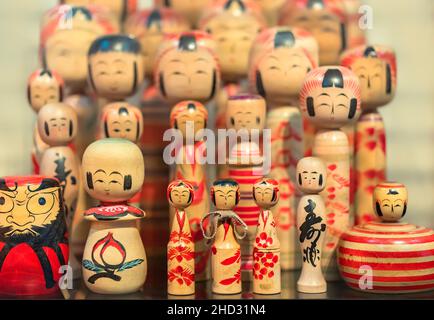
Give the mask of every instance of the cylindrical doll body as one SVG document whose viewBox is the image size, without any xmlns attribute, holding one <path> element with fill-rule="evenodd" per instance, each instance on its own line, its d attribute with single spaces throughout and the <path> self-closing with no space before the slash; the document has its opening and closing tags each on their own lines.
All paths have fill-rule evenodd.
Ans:
<svg viewBox="0 0 434 320">
<path fill-rule="evenodd" d="M 192 184 L 194 189 L 194 198 L 192 202 L 185 210 L 187 214 L 195 246 L 195 258 L 196 264 L 195 268 L 196 276 L 196 280 L 200 281 L 209 279 L 209 270 L 208 266 L 209 254 L 209 250 L 200 228 L 200 223 L 205 213 L 209 212 L 210 207 L 207 183 L 207 177 L 206 166 L 204 161 L 206 157 L 206 145 L 204 141 L 190 141 L 188 137 L 189 130 L 196 135 L 201 130 L 205 128 L 208 117 L 208 112 L 202 104 L 196 101 L 183 101 L 174 106 L 171 113 L 171 126 L 179 130 L 184 140 L 182 145 L 177 147 L 175 151 L 176 163 L 174 175 L 174 179 L 179 179 L 186 180 Z M 171 220 L 173 222 L 174 210 L 171 210 Z"/>
<path fill-rule="evenodd" d="M 167 283 L 169 295 L 192 295 L 195 291 L 195 248 L 192 236 L 190 230 L 190 226 L 185 209 L 190 205 L 194 198 L 194 189 L 192 185 L 184 180 L 177 180 L 169 184 L 168 191 L 168 201 L 175 209 L 175 215 L 172 221 L 169 240 L 167 247 L 167 265 L 168 279 Z"/>
<path fill-rule="evenodd" d="M 348 125 L 358 119 L 360 112 L 360 85 L 357 76 L 347 68 L 335 66 L 327 66 L 312 70 L 306 77 L 300 95 L 300 104 L 302 112 L 318 129 L 314 139 L 313 155 L 323 160 L 327 170 L 327 178 L 325 187 L 321 194 L 324 200 L 326 208 L 326 213 L 327 232 L 325 238 L 325 243 L 322 266 L 327 280 L 335 280 L 339 279 L 336 261 L 336 249 L 341 235 L 350 225 L 350 157 L 348 139 L 345 133 L 340 130 L 343 126 Z"/>
<path fill-rule="evenodd" d="M 386 138 L 383 120 L 377 109 L 393 99 L 396 89 L 396 58 L 393 49 L 385 46 L 377 45 L 364 45 L 345 51 L 341 57 L 341 64 L 353 70 L 360 80 L 362 103 L 362 114 L 356 124 L 355 147 L 355 173 L 356 179 L 355 192 L 355 204 L 356 224 L 362 224 L 373 220 L 378 221 L 372 206 L 372 193 L 376 185 L 386 179 Z"/>
<path fill-rule="evenodd" d="M 276 224 L 273 217 L 273 212 L 269 209 L 279 201 L 279 186 L 277 180 L 264 178 L 256 182 L 252 189 L 255 201 L 261 209 L 258 223 L 254 245 L 253 258 L 254 263 L 253 268 L 253 293 L 258 294 L 264 294 L 271 295 L 281 293 L 281 251 L 279 239 L 277 235 Z"/>
<path fill-rule="evenodd" d="M 297 291 L 304 293 L 322 293 L 327 291 L 327 285 L 322 272 L 323 252 L 323 248 L 326 231 L 326 210 L 323 198 L 319 193 L 325 188 L 327 181 L 327 171 L 325 163 L 320 158 L 312 157 L 307 157 L 300 160 L 297 165 L 297 187 L 303 194 L 298 205 L 297 212 L 297 220 L 298 240 L 302 257 L 302 271 L 297 283 Z"/>
<path fill-rule="evenodd" d="M 89 290 L 97 293 L 108 294 L 122 294 L 134 292 L 140 289 L 146 280 L 147 264 L 145 251 L 137 225 L 137 220 L 144 218 L 145 214 L 142 210 L 128 205 L 128 200 L 139 191 L 143 183 L 145 169 L 141 150 L 129 140 L 116 138 L 100 139 L 89 145 L 83 156 L 83 177 L 86 182 L 84 186 L 88 194 L 94 198 L 101 201 L 101 206 L 88 209 L 84 214 L 84 218 L 90 221 L 90 229 L 83 256 L 82 267 L 84 281 Z M 106 151 L 110 149 L 110 156 Z"/>
</svg>

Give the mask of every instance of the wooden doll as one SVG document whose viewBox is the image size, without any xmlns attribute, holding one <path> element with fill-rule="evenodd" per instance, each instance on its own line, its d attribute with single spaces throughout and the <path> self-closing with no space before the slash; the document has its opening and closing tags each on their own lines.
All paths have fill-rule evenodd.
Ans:
<svg viewBox="0 0 434 320">
<path fill-rule="evenodd" d="M 191 204 L 185 211 L 188 217 L 195 245 L 195 257 L 196 263 L 195 267 L 196 277 L 198 281 L 209 279 L 209 270 L 206 265 L 209 259 L 209 251 L 200 229 L 200 222 L 206 212 L 209 212 L 210 206 L 207 185 L 207 175 L 205 162 L 206 154 L 206 144 L 202 139 L 198 141 L 194 140 L 197 134 L 206 127 L 206 123 L 208 119 L 208 113 L 205 107 L 201 103 L 190 100 L 181 102 L 174 106 L 171 112 L 170 117 L 171 128 L 178 129 L 183 138 L 182 145 L 178 146 L 175 151 L 176 166 L 175 167 L 174 178 L 190 181 L 194 188 L 194 199 Z M 188 131 L 195 133 L 192 141 L 188 136 Z M 173 220 L 174 211 L 172 209 L 171 214 L 171 220 Z"/>
<path fill-rule="evenodd" d="M 123 100 L 134 94 L 144 78 L 144 74 L 143 59 L 141 53 L 141 48 L 139 42 L 130 36 L 119 34 L 113 34 L 100 37 L 95 40 L 90 47 L 88 55 L 89 62 L 88 73 L 89 82 L 94 91 L 99 97 L 107 99 L 109 101 L 114 101 Z"/>
<path fill-rule="evenodd" d="M 64 81 L 69 91 L 73 93 L 83 93 L 86 83 L 88 69 L 87 54 L 91 44 L 97 37 L 105 34 L 114 32 L 115 28 L 112 24 L 97 12 L 88 7 L 78 6 L 60 5 L 51 10 L 46 14 L 50 16 L 42 24 L 40 39 L 40 46 L 41 60 L 43 65 L 51 70 L 56 70 L 60 75 Z"/>
<path fill-rule="evenodd" d="M 319 65 L 331 65 L 339 63 L 339 56 L 347 47 L 347 35 L 346 31 L 347 25 L 347 12 L 342 0 L 292 0 L 287 2 L 281 14 L 279 24 L 294 27 L 298 27 L 308 30 L 317 39 L 319 47 Z"/>
<path fill-rule="evenodd" d="M 305 157 L 298 162 L 297 167 L 297 187 L 303 194 L 300 200 L 297 211 L 297 225 L 299 241 L 302 257 L 302 271 L 299 279 L 297 283 L 297 291 L 305 293 L 322 293 L 327 291 L 327 285 L 321 269 L 322 259 L 323 245 L 327 227 L 325 221 L 325 208 L 324 201 L 319 193 L 325 188 L 327 179 L 327 170 L 324 163 L 320 158 L 312 157 Z"/>
<path fill-rule="evenodd" d="M 161 96 L 172 104 L 191 99 L 204 103 L 212 99 L 219 87 L 220 77 L 220 72 L 217 58 L 214 52 L 215 44 L 211 36 L 205 32 L 197 31 L 184 32 L 168 38 L 160 47 L 159 53 L 157 55 L 157 62 L 154 73 L 155 77 L 155 83 Z"/>
<path fill-rule="evenodd" d="M 266 99 L 268 110 L 266 128 L 271 129 L 271 172 L 269 176 L 277 180 L 281 188 L 281 200 L 272 210 L 278 225 L 278 234 L 282 244 L 281 259 L 282 268 L 286 270 L 300 268 L 299 252 L 296 239 L 295 213 L 299 196 L 295 188 L 295 167 L 298 160 L 302 158 L 304 153 L 302 117 L 298 105 L 298 96 L 305 76 L 309 71 L 317 66 L 318 47 L 315 39 L 307 32 L 299 28 L 277 27 L 264 30 L 256 39 L 254 48 L 251 58 L 251 65 L 249 77 L 252 89 L 259 93 Z"/>
<path fill-rule="evenodd" d="M 35 71 L 29 76 L 27 84 L 27 96 L 29 104 L 34 112 L 37 114 L 42 107 L 46 104 L 59 102 L 63 100 L 63 89 L 64 83 L 62 78 L 54 71 L 42 68 Z M 34 129 L 33 140 L 33 146 L 31 154 L 31 158 L 33 167 L 33 174 L 39 174 L 40 161 L 42 154 L 49 146 L 41 140 L 36 124 Z"/>
<path fill-rule="evenodd" d="M 146 75 L 152 83 L 153 70 L 156 64 L 156 57 L 159 47 L 164 40 L 165 36 L 182 32 L 188 31 L 189 27 L 188 22 L 180 15 L 172 9 L 168 8 L 149 8 L 137 12 L 129 17 L 125 26 L 125 31 L 129 34 L 136 37 L 141 46 L 141 53 L 143 58 L 146 74 Z"/>
<path fill-rule="evenodd" d="M 386 179 L 386 143 L 384 122 L 377 108 L 387 104 L 393 99 L 396 89 L 396 60 L 394 51 L 389 47 L 375 45 L 377 46 L 362 46 L 346 51 L 341 58 L 341 64 L 349 68 L 359 77 L 361 89 L 362 113 L 356 124 L 355 159 L 356 179 L 355 192 L 355 200 L 356 204 L 355 209 L 356 224 L 378 219 L 372 207 L 372 192 L 376 185 Z"/>
<path fill-rule="evenodd" d="M 80 163 L 76 154 L 68 145 L 74 138 L 77 131 L 77 117 L 75 111 L 69 106 L 63 103 L 48 103 L 39 110 L 37 123 L 39 135 L 43 142 L 47 144 L 48 148 L 43 153 L 40 163 L 40 172 L 42 175 L 55 177 L 59 180 L 69 219 L 73 217 L 80 184 Z"/>
<path fill-rule="evenodd" d="M 195 291 L 195 265 L 194 261 L 195 253 L 193 238 L 191 234 L 189 220 L 185 210 L 194 200 L 194 186 L 185 180 L 175 180 L 168 185 L 167 192 L 168 200 L 171 206 L 175 209 L 175 213 L 170 230 L 169 242 L 167 246 L 168 290 L 168 294 L 173 295 L 193 295 Z"/>
<path fill-rule="evenodd" d="M 241 196 L 240 201 L 235 211 L 246 224 L 248 228 L 247 236 L 243 240 L 241 244 L 242 256 L 242 269 L 245 273 L 244 277 L 251 278 L 251 273 L 253 265 L 253 244 L 255 237 L 259 214 L 259 208 L 256 204 L 253 198 L 252 191 L 253 183 L 264 175 L 263 168 L 263 159 L 260 150 L 259 141 L 265 122 L 266 107 L 264 99 L 261 96 L 249 94 L 239 94 L 229 98 L 226 115 L 226 125 L 228 129 L 234 129 L 240 135 L 241 141 L 236 143 L 234 146 L 229 146 L 230 151 L 229 158 L 229 177 L 239 183 Z M 255 142 L 253 137 L 257 137 Z"/>
<path fill-rule="evenodd" d="M 144 284 L 147 272 L 147 264 L 145 250 L 136 223 L 137 219 L 143 219 L 145 215 L 144 211 L 128 205 L 127 201 L 140 190 L 143 183 L 145 169 L 142 154 L 138 146 L 125 139 L 110 138 L 99 140 L 89 145 L 83 156 L 82 165 L 86 191 L 93 198 L 101 202 L 100 206 L 88 209 L 84 214 L 84 218 L 90 222 L 90 230 L 86 243 L 82 263 L 83 280 L 90 291 L 102 294 L 124 294 L 138 291 Z"/>
<path fill-rule="evenodd" d="M 247 88 L 244 80 L 248 72 L 249 52 L 255 38 L 258 32 L 265 27 L 265 20 L 258 6 L 250 0 L 217 0 L 204 11 L 199 22 L 199 29 L 207 32 L 213 36 L 216 41 L 216 53 L 221 68 L 222 78 L 224 83 L 221 89 L 217 93 L 216 127 L 219 128 L 224 128 L 225 113 L 227 102 L 227 98 L 231 95 L 240 93 Z"/>
<path fill-rule="evenodd" d="M 373 193 L 373 207 L 380 221 L 371 221 L 365 224 L 356 226 L 346 232 L 340 240 L 338 251 L 338 261 L 340 273 L 347 285 L 353 289 L 369 293 L 377 293 L 400 294 L 434 290 L 434 271 L 433 267 L 434 255 L 434 230 L 421 226 L 414 225 L 400 220 L 406 215 L 408 198 L 406 187 L 402 183 L 384 181 L 376 186 Z"/>
<path fill-rule="evenodd" d="M 212 0 L 198 0 L 194 1 L 176 0 L 154 0 L 155 5 L 158 7 L 165 7 L 170 8 L 188 20 L 192 29 L 196 28 L 198 24 L 199 19 L 204 9 L 211 4 Z"/>
<path fill-rule="evenodd" d="M 279 200 L 279 186 L 276 180 L 267 178 L 263 178 L 255 183 L 252 191 L 255 202 L 261 208 L 254 246 L 253 257 L 254 262 L 253 269 L 253 293 L 258 294 L 266 294 L 271 295 L 280 293 L 281 289 L 280 242 L 277 233 L 276 226 L 271 209 Z"/>
<path fill-rule="evenodd" d="M 59 280 L 67 270 L 64 266 L 68 265 L 68 246 L 64 207 L 62 201 L 61 187 L 57 179 L 43 176 L 23 176 L 19 177 L 0 177 L 0 295 L 29 296 L 50 295 L 59 293 Z"/>
<path fill-rule="evenodd" d="M 247 234 L 247 226 L 233 210 L 239 202 L 240 198 L 240 192 L 239 185 L 234 180 L 226 179 L 215 181 L 211 189 L 211 198 L 217 210 L 205 215 L 201 222 L 201 227 L 204 237 L 209 240 L 214 240 L 212 247 L 211 263 L 212 267 L 212 292 L 216 294 L 238 294 L 242 292 L 241 273 L 241 249 L 238 241 L 244 238 Z"/>
<path fill-rule="evenodd" d="M 266 19 L 269 28 L 277 25 L 280 14 L 281 11 L 284 6 L 286 1 L 284 0 L 255 0 L 255 1 L 260 7 L 262 12 Z"/>
<path fill-rule="evenodd" d="M 326 187 L 321 193 L 325 201 L 328 232 L 325 239 L 325 246 L 323 256 L 323 268 L 327 280 L 333 280 L 338 278 L 335 259 L 336 249 L 341 234 L 350 226 L 350 198 L 350 153 L 347 135 L 339 129 L 357 120 L 360 113 L 360 87 L 358 77 L 346 67 L 328 66 L 312 70 L 306 77 L 300 95 L 300 104 L 302 112 L 318 129 L 315 138 L 313 148 L 313 155 L 322 159 L 327 167 L 327 176 Z"/>
</svg>

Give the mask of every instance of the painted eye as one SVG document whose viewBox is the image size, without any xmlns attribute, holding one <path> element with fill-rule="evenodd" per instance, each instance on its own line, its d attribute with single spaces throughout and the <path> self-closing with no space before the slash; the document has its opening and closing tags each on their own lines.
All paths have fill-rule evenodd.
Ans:
<svg viewBox="0 0 434 320">
<path fill-rule="evenodd" d="M 14 202 L 12 198 L 6 195 L 0 195 L 0 213 L 6 213 L 12 211 L 12 210 L 14 207 Z"/>
<path fill-rule="evenodd" d="M 132 129 L 128 128 L 127 127 L 126 132 L 130 132 L 131 130 Z"/>
<path fill-rule="evenodd" d="M 114 132 L 119 133 L 120 131 L 120 129 L 114 129 Z"/>
<path fill-rule="evenodd" d="M 45 214 L 49 212 L 53 207 L 55 202 L 55 198 L 54 193 L 44 193 L 40 194 L 37 194 L 31 197 L 30 198 L 27 203 L 26 207 L 29 212 L 33 214 Z"/>
</svg>

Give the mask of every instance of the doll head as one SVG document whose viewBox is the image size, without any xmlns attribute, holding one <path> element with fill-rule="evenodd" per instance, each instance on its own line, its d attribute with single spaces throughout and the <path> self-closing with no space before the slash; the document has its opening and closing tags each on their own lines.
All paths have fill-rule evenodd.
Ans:
<svg viewBox="0 0 434 320">
<path fill-rule="evenodd" d="M 187 123 L 190 122 L 194 124 L 194 134 L 196 135 L 198 131 L 206 128 L 208 117 L 208 112 L 204 106 L 204 105 L 196 101 L 189 100 L 187 101 L 183 101 L 179 103 L 173 107 L 170 116 L 170 123 L 172 128 L 180 130 L 184 138 L 187 136 Z"/>
<path fill-rule="evenodd" d="M 214 43 L 209 35 L 203 32 L 196 31 L 194 32 L 185 32 L 167 39 L 160 48 L 160 52 L 158 55 L 155 72 L 155 82 L 159 91 L 160 95 L 170 102 L 175 103 L 184 100 L 193 99 L 202 102 L 210 101 L 214 96 L 219 85 L 220 74 L 219 67 L 213 48 Z"/>
<path fill-rule="evenodd" d="M 319 61 L 320 65 L 327 65 L 338 64 L 339 60 L 339 55 L 347 48 L 347 36 L 346 32 L 347 14 L 342 0 L 289 0 L 282 13 L 279 24 L 294 27 L 301 27 L 312 33 L 317 40 L 319 45 Z"/>
<path fill-rule="evenodd" d="M 187 0 L 189 1 L 183 0 L 154 0 L 155 5 L 158 7 L 164 7 L 169 8 L 173 10 L 189 21 L 191 27 L 196 27 L 199 19 L 201 15 L 205 8 L 211 4 L 212 0 Z"/>
<path fill-rule="evenodd" d="M 239 202 L 240 196 L 240 192 L 238 183 L 233 180 L 229 179 L 222 179 L 214 182 L 210 193 L 211 199 L 217 210 L 233 210 Z"/>
<path fill-rule="evenodd" d="M 63 100 L 63 88 L 64 84 L 62 78 L 54 71 L 46 69 L 38 69 L 32 73 L 29 77 L 28 81 L 27 90 L 28 101 L 33 110 L 38 113 L 41 108 L 45 105 L 49 103 L 54 103 L 59 102 Z"/>
<path fill-rule="evenodd" d="M 101 37 L 95 40 L 92 44 L 89 50 L 89 71 L 88 75 L 89 81 L 96 94 L 111 100 L 121 100 L 134 94 L 137 88 L 142 82 L 144 77 L 143 70 L 143 60 L 140 51 L 140 44 L 133 38 L 129 36 L 118 34 Z"/>
<path fill-rule="evenodd" d="M 287 104 L 297 99 L 304 79 L 308 72 L 317 67 L 318 63 L 317 59 L 318 49 L 316 41 L 311 34 L 304 30 L 299 28 L 279 27 L 265 29 L 260 35 L 256 38 L 254 48 L 251 55 L 251 65 L 249 75 L 250 84 L 253 89 L 268 101 L 274 103 Z"/>
<path fill-rule="evenodd" d="M 146 9 L 138 12 L 128 18 L 125 28 L 127 33 L 136 37 L 141 46 L 141 52 L 144 62 L 144 68 L 147 77 L 152 77 L 153 72 L 156 61 L 156 57 L 158 49 L 163 40 L 166 35 L 175 34 L 180 32 L 184 32 L 189 30 L 188 22 L 181 16 L 169 8 L 155 8 L 151 9 Z"/>
<path fill-rule="evenodd" d="M 68 86 L 75 89 L 82 89 L 86 86 L 87 72 L 87 53 L 92 42 L 99 36 L 114 32 L 115 28 L 109 21 L 95 11 L 85 7 L 62 5 L 50 10 L 48 18 L 42 26 L 40 37 L 40 53 L 43 66 L 51 70 L 56 70 Z"/>
<path fill-rule="evenodd" d="M 405 215 L 407 208 L 407 204 L 408 198 L 407 191 L 406 187 L 402 184 L 393 182 L 384 182 L 377 185 L 374 190 L 373 197 L 374 206 L 375 212 L 379 218 L 383 221 L 391 222 L 395 222 L 401 219 Z"/>
<path fill-rule="evenodd" d="M 227 103 L 226 118 L 226 127 L 229 129 L 233 129 L 237 130 L 245 129 L 251 132 L 251 130 L 258 130 L 262 131 L 265 125 L 266 113 L 266 104 L 264 99 L 260 95 L 246 94 L 237 94 L 239 95 L 230 96 Z"/>
<path fill-rule="evenodd" d="M 305 157 L 298 161 L 296 169 L 297 186 L 300 191 L 307 194 L 315 194 L 319 193 L 324 189 L 326 185 L 327 175 L 327 171 L 326 167 L 324 163 L 320 158 L 314 157 Z"/>
<path fill-rule="evenodd" d="M 304 81 L 300 95 L 300 106 L 301 110 L 309 120 L 318 128 L 334 129 L 338 129 L 357 120 L 360 114 L 360 87 L 358 77 L 350 70 L 344 67 L 331 66 L 317 68 L 308 73 Z"/>
<path fill-rule="evenodd" d="M 102 115 L 102 130 L 104 138 L 119 138 L 126 139 L 135 143 L 139 141 L 143 131 L 143 116 L 140 110 L 136 107 L 125 102 L 115 102 L 107 105 L 103 108 Z"/>
<path fill-rule="evenodd" d="M 137 145 L 125 139 L 113 138 L 109 138 L 96 141 L 89 145 L 83 154 L 82 165 L 84 184 L 85 189 L 90 196 L 103 202 L 120 202 L 129 200 L 139 191 L 143 183 L 145 169 L 143 157 L 141 150 Z"/>
<path fill-rule="evenodd" d="M 171 206 L 179 210 L 182 210 L 190 206 L 194 199 L 194 189 L 192 185 L 185 180 L 176 180 L 171 182 L 168 186 L 167 191 L 167 198 Z"/>
<path fill-rule="evenodd" d="M 248 69 L 248 60 L 250 49 L 257 34 L 265 25 L 265 21 L 258 6 L 250 0 L 218 0 L 213 3 L 211 7 L 204 12 L 199 24 L 200 29 L 210 33 L 214 38 L 216 42 L 216 52 L 222 71 L 222 78 L 227 81 L 237 81 L 246 76 Z"/>
<path fill-rule="evenodd" d="M 71 142 L 72 142 L 76 135 L 78 123 L 76 111 L 72 107 L 64 103 L 57 102 L 48 104 L 42 107 L 38 113 L 37 122 L 38 131 L 41 138 L 45 143 L 51 146 L 65 146 Z"/>
<path fill-rule="evenodd" d="M 344 52 L 341 58 L 341 65 L 350 69 L 359 77 L 361 90 L 362 109 L 367 110 L 373 110 L 390 102 L 394 97 L 396 89 L 396 57 L 394 52 L 390 47 L 377 46 L 361 46 Z"/>
<path fill-rule="evenodd" d="M 255 182 L 253 186 L 253 197 L 257 205 L 261 208 L 267 210 L 276 205 L 279 199 L 279 185 L 277 181 L 273 179 L 267 178 L 262 178 Z"/>
</svg>

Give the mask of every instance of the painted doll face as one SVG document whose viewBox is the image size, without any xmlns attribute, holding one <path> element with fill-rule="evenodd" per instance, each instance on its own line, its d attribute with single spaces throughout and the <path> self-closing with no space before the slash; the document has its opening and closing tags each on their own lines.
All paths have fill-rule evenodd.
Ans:
<svg viewBox="0 0 434 320">
<path fill-rule="evenodd" d="M 227 105 L 226 118 L 226 122 L 227 128 L 232 128 L 236 130 L 246 129 L 250 131 L 254 129 L 258 130 L 262 130 L 264 127 L 266 110 L 266 106 L 265 101 L 262 97 L 253 95 L 237 95 L 229 98 Z"/>
<path fill-rule="evenodd" d="M 181 184 L 172 188 L 169 194 L 169 203 L 174 207 L 181 210 L 187 208 L 191 203 L 193 199 L 193 191 L 185 186 Z"/>
<path fill-rule="evenodd" d="M 137 87 L 143 80 L 143 64 L 142 57 L 138 54 L 127 52 L 97 52 L 99 53 L 92 54 L 89 59 L 90 71 L 90 76 L 95 90 L 98 95 L 113 100 L 121 100 L 131 95 L 133 95 Z"/>
<path fill-rule="evenodd" d="M 255 38 L 260 29 L 260 25 L 256 18 L 246 14 L 239 16 L 233 16 L 229 14 L 222 14 L 221 16 L 214 19 L 204 26 L 208 32 L 212 34 L 216 42 L 216 53 L 218 57 L 224 79 L 228 81 L 234 81 L 239 79 L 247 74 L 250 49 Z"/>
<path fill-rule="evenodd" d="M 391 101 L 394 95 L 395 87 L 392 83 L 390 76 L 390 68 L 385 61 L 378 58 L 366 57 L 368 58 L 358 58 L 351 66 L 352 71 L 359 77 L 361 89 L 361 94 L 362 108 L 369 109 L 386 104 Z M 389 79 L 387 74 L 389 71 Z"/>
<path fill-rule="evenodd" d="M 237 186 L 223 185 L 225 186 L 215 186 L 215 185 L 212 187 L 214 191 L 214 200 L 216 209 L 221 210 L 232 210 L 236 205 L 238 201 L 239 191 Z"/>
<path fill-rule="evenodd" d="M 275 185 L 271 183 L 266 180 L 262 180 L 254 184 L 253 189 L 253 193 L 255 201 L 259 207 L 264 209 L 268 209 L 274 206 L 278 202 L 279 194 L 279 190 L 277 186 L 277 182 L 274 180 Z"/>
<path fill-rule="evenodd" d="M 217 66 L 213 57 L 205 48 L 199 48 L 195 51 L 181 51 L 173 50 L 162 57 L 160 62 L 159 71 L 159 83 L 161 92 L 169 101 L 174 102 L 191 99 L 203 102 L 212 99 L 218 84 Z"/>
<path fill-rule="evenodd" d="M 77 131 L 77 116 L 73 108 L 63 103 L 53 103 L 44 106 L 39 112 L 37 122 L 39 134 L 42 140 L 50 146 L 57 146 L 66 145 L 74 139 Z"/>
<path fill-rule="evenodd" d="M 198 132 L 206 127 L 206 122 L 208 114 L 204 106 L 197 102 L 192 101 L 188 102 L 182 102 L 174 107 L 171 114 L 171 118 L 173 118 L 174 122 L 172 122 L 174 128 L 180 130 L 184 138 L 187 137 L 187 134 L 191 129 L 195 136 Z M 186 107 L 185 103 L 187 103 Z"/>
<path fill-rule="evenodd" d="M 406 214 L 408 196 L 406 187 L 399 183 L 388 182 L 384 182 L 376 186 L 373 197 L 374 199 L 374 206 L 376 214 L 384 221 L 394 222 L 399 220 Z"/>
<path fill-rule="evenodd" d="M 288 99 L 294 99 L 298 97 L 304 79 L 307 73 L 314 67 L 304 52 L 301 48 L 278 48 L 266 55 L 259 63 L 258 68 L 261 75 L 263 87 L 266 98 L 275 101 L 288 101 Z"/>
<path fill-rule="evenodd" d="M 86 190 L 91 197 L 104 202 L 114 202 L 127 201 L 140 190 L 144 179 L 144 165 L 143 156 L 140 149 L 133 143 L 125 139 L 109 138 L 99 140 L 91 144 L 85 151 L 83 157 L 82 164 L 84 176 L 84 185 Z M 107 150 L 110 150 L 110 155 L 107 154 Z"/>
<path fill-rule="evenodd" d="M 46 73 L 46 74 L 37 77 L 29 83 L 28 92 L 29 101 L 32 108 L 37 114 L 45 104 L 60 102 L 62 98 L 61 94 L 62 90 L 61 85 L 54 76 L 51 76 Z"/>
<path fill-rule="evenodd" d="M 343 25 L 338 17 L 325 8 L 321 8 L 317 9 L 299 9 L 291 15 L 290 19 L 284 24 L 288 25 L 303 28 L 311 32 L 318 42 L 319 48 L 319 59 L 320 65 L 333 65 L 339 63 L 339 55 L 345 48 L 345 36 L 343 30 L 342 32 Z"/>
<path fill-rule="evenodd" d="M 31 238 L 39 236 L 42 231 L 55 221 L 62 212 L 60 194 L 60 187 L 57 180 L 49 178 L 42 179 L 38 176 L 31 177 L 19 177 L 13 182 L 12 178 L 0 179 L 0 235 L 8 238 L 25 239 L 26 237 Z M 8 183 L 4 182 L 8 179 Z"/>
<path fill-rule="evenodd" d="M 143 117 L 139 109 L 124 102 L 115 102 L 104 107 L 102 117 L 103 121 L 102 123 L 104 135 L 105 138 L 120 138 L 135 142 L 139 141 L 143 130 Z"/>
<path fill-rule="evenodd" d="M 298 187 L 301 192 L 311 194 L 320 192 L 325 188 L 326 184 L 327 173 L 326 168 L 323 162 L 320 158 L 312 157 L 305 157 L 299 161 L 296 168 L 297 182 Z"/>
</svg>

